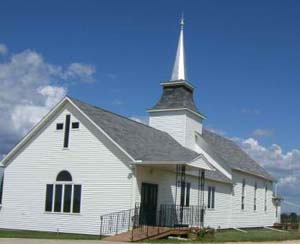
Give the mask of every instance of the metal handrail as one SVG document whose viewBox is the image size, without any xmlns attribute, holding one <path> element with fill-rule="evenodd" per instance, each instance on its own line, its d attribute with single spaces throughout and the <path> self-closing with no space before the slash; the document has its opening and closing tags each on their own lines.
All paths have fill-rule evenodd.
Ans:
<svg viewBox="0 0 300 244">
<path fill-rule="evenodd" d="M 159 209 L 150 211 L 142 207 L 137 203 L 134 209 L 123 210 L 103 215 L 100 218 L 100 236 L 116 235 L 122 232 L 132 231 L 132 241 L 134 238 L 134 231 L 141 233 L 145 233 L 148 237 L 149 231 L 149 226 L 156 227 L 158 234 L 160 230 L 159 227 L 164 227 L 173 228 L 195 226 L 202 226 L 203 222 L 204 206 L 184 206 L 169 204 L 161 204 Z"/>
</svg>

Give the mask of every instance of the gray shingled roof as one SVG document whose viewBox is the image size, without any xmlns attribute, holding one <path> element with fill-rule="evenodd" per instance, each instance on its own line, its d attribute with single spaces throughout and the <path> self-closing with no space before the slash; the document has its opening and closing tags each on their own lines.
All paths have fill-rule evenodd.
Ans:
<svg viewBox="0 0 300 244">
<path fill-rule="evenodd" d="M 163 92 L 161 97 L 157 104 L 150 110 L 166 109 L 170 109 L 187 108 L 195 112 L 200 113 L 195 104 L 193 98 L 193 91 L 185 86 L 183 85 L 176 85 L 172 86 L 166 86 L 163 88 Z"/>
<path fill-rule="evenodd" d="M 189 162 L 198 157 L 199 154 L 189 149 L 182 146 L 167 133 L 141 123 L 134 121 L 122 116 L 88 104 L 73 98 L 69 97 L 82 111 L 102 129 L 130 155 L 136 160 L 149 161 L 176 161 Z M 269 179 L 274 179 L 264 169 L 246 154 L 243 150 L 230 140 L 203 128 L 202 137 L 200 141 L 201 147 L 217 161 L 233 169 L 238 169 L 262 176 Z M 206 177 L 212 179 L 228 182 L 231 182 L 226 176 L 216 169 L 215 171 L 206 171 Z"/>
<path fill-rule="evenodd" d="M 228 183 L 232 183 L 232 181 L 226 176 L 217 169 L 216 168 L 212 166 L 214 169 L 214 171 L 210 171 L 206 170 L 205 173 L 205 178 L 214 180 Z"/>
<path fill-rule="evenodd" d="M 182 146 L 167 133 L 141 123 L 131 120 L 127 118 L 105 110 L 88 104 L 71 97 L 69 97 L 75 105 L 79 107 L 81 111 L 82 111 L 112 138 L 117 143 L 136 160 L 151 161 L 178 161 L 189 162 L 199 156 L 199 154 Z M 206 178 L 212 179 L 229 183 L 232 181 L 215 168 L 215 171 L 206 171 Z"/>
<path fill-rule="evenodd" d="M 131 120 L 127 118 L 88 104 L 82 102 L 74 98 L 70 98 L 81 110 L 101 128 L 131 156 L 136 160 L 151 161 L 178 161 L 189 162 L 198 157 L 199 154 L 182 146 L 167 133 L 153 128 L 144 124 Z"/>
<path fill-rule="evenodd" d="M 236 144 L 232 141 L 213 132 L 206 129 L 203 129 L 202 137 L 206 143 L 203 143 L 203 149 L 212 156 L 216 160 L 223 163 L 233 169 L 239 170 L 251 173 L 256 175 L 261 176 L 270 180 L 274 180 L 274 178 L 262 167 L 255 161 L 243 150 Z"/>
</svg>

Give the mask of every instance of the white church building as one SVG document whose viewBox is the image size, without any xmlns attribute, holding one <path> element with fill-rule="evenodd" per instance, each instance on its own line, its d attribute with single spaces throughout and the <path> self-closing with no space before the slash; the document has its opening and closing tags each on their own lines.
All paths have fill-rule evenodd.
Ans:
<svg viewBox="0 0 300 244">
<path fill-rule="evenodd" d="M 114 234 L 131 228 L 136 224 L 168 226 L 208 226 L 216 228 L 238 228 L 271 226 L 280 220 L 280 207 L 273 189 L 276 182 L 272 176 L 232 141 L 214 132 L 207 130 L 203 124 L 205 117 L 198 109 L 193 99 L 194 87 L 187 79 L 185 67 L 183 28 L 182 20 L 179 40 L 173 72 L 170 80 L 162 83 L 162 96 L 155 106 L 149 110 L 149 126 L 67 96 L 55 106 L 6 156 L 2 161 L 4 168 L 4 178 L 2 186 L 0 217 L 0 228 L 9 229 L 91 234 Z"/>
</svg>

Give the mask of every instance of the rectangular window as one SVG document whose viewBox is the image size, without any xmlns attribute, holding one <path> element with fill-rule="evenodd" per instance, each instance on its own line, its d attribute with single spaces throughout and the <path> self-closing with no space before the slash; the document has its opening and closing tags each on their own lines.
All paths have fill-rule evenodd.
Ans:
<svg viewBox="0 0 300 244">
<path fill-rule="evenodd" d="M 208 201 L 207 208 L 210 209 L 214 209 L 215 207 L 215 187 L 209 186 L 208 187 Z"/>
<path fill-rule="evenodd" d="M 190 191 L 191 183 L 186 183 L 186 200 L 185 198 L 186 202 L 185 206 L 188 206 L 186 207 L 190 206 Z"/>
<path fill-rule="evenodd" d="M 265 192 L 264 205 L 264 210 L 266 213 L 267 209 L 267 195 L 268 187 L 266 183 L 265 186 Z"/>
<path fill-rule="evenodd" d="M 79 127 L 79 122 L 73 122 L 72 125 L 72 129 L 78 129 Z"/>
<path fill-rule="evenodd" d="M 215 187 L 212 187 L 212 195 L 211 193 L 212 197 L 211 206 L 213 210 L 215 207 Z"/>
<path fill-rule="evenodd" d="M 81 197 L 81 185 L 65 184 L 47 184 L 46 186 L 46 190 L 45 211 L 48 212 L 54 212 L 75 213 L 80 213 Z M 54 198 L 54 202 L 53 204 L 53 200 Z M 53 206 L 54 204 L 54 208 L 53 210 Z"/>
<path fill-rule="evenodd" d="M 183 206 L 189 206 L 190 204 L 190 193 L 191 183 L 178 181 L 178 188 L 179 186 L 181 190 L 180 193 L 180 205 Z"/>
<path fill-rule="evenodd" d="M 56 130 L 63 130 L 63 123 L 57 123 L 56 126 Z"/>
<path fill-rule="evenodd" d="M 66 115 L 65 128 L 64 143 L 64 148 L 68 148 L 69 144 L 69 140 L 70 126 L 70 120 L 71 116 L 70 115 Z"/>
<path fill-rule="evenodd" d="M 61 184 L 57 184 L 55 187 L 55 197 L 54 208 L 54 212 L 61 212 L 61 208 L 62 196 L 62 186 Z"/>
<path fill-rule="evenodd" d="M 53 185 L 51 184 L 47 184 L 46 189 L 46 196 L 45 211 L 50 212 L 52 211 L 53 194 Z"/>
<path fill-rule="evenodd" d="M 73 213 L 80 213 L 81 196 L 81 185 L 74 185 L 74 189 L 73 204 Z"/>
<path fill-rule="evenodd" d="M 64 195 L 63 212 L 67 212 L 67 213 L 71 212 L 71 199 L 72 189 L 72 185 L 65 185 L 64 188 Z"/>
<path fill-rule="evenodd" d="M 255 182 L 254 189 L 254 210 L 255 212 L 257 208 L 256 203 L 257 205 L 257 182 Z"/>
<path fill-rule="evenodd" d="M 2 168 L 2 176 L 0 190 L 0 204 L 2 205 L 3 191 L 4 177 L 4 172 Z"/>
<path fill-rule="evenodd" d="M 245 208 L 245 188 L 246 182 L 244 178 L 243 180 L 242 185 L 242 189 L 241 204 L 241 209 L 244 210 Z"/>
</svg>

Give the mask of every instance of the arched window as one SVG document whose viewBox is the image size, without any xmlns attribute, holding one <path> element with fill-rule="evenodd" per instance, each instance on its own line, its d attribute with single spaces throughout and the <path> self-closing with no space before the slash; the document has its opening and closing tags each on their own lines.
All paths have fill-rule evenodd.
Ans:
<svg viewBox="0 0 300 244">
<path fill-rule="evenodd" d="M 56 179 L 56 183 L 52 184 L 47 184 L 46 187 L 45 212 L 75 213 L 80 213 L 81 201 L 81 185 L 73 183 L 72 175 L 68 171 L 64 170 L 57 175 Z"/>
<path fill-rule="evenodd" d="M 56 181 L 72 181 L 72 177 L 70 173 L 69 172 L 64 170 L 65 171 L 61 171 L 58 175 L 57 174 Z"/>
</svg>

